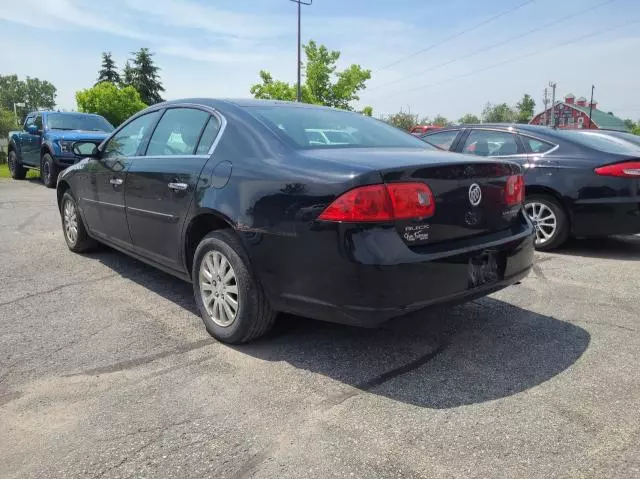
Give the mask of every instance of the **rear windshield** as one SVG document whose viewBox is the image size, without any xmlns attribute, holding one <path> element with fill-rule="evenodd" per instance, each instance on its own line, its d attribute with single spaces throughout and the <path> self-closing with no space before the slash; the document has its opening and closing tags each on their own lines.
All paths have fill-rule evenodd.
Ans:
<svg viewBox="0 0 640 479">
<path fill-rule="evenodd" d="M 108 132 L 114 131 L 114 128 L 107 120 L 100 116 L 94 115 L 72 114 L 64 114 L 52 113 L 47 115 L 47 126 L 49 129 L 72 130 L 97 131 Z"/>
<path fill-rule="evenodd" d="M 614 131 L 607 131 L 606 133 L 604 132 L 602 133 L 607 135 L 612 136 L 623 139 L 632 143 L 640 146 L 640 136 L 631 133 Z"/>
<path fill-rule="evenodd" d="M 564 138 L 584 146 L 607 153 L 629 155 L 637 156 L 640 155 L 640 146 L 607 134 L 594 131 L 562 130 L 555 130 L 554 134 L 560 138 Z"/>
<path fill-rule="evenodd" d="M 330 148 L 410 148 L 435 150 L 437 149 L 408 133 L 388 125 L 381 121 L 353 112 L 310 107 L 306 108 L 294 106 L 260 106 L 258 107 L 245 107 L 250 114 L 264 123 L 292 146 L 299 149 Z"/>
</svg>

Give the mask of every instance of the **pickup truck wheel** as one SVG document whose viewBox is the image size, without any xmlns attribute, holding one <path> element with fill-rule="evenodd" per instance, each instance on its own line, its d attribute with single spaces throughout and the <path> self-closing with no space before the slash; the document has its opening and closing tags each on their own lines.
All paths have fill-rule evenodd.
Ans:
<svg viewBox="0 0 640 479">
<path fill-rule="evenodd" d="M 275 315 L 270 306 L 261 285 L 252 273 L 249 258 L 239 240 L 231 230 L 219 230 L 206 235 L 195 251 L 192 272 L 192 280 L 195 299 L 200 313 L 207 330 L 213 337 L 225 343 L 238 344 L 249 342 L 266 333 L 274 323 Z"/>
<path fill-rule="evenodd" d="M 12 178 L 17 180 L 21 180 L 26 177 L 27 171 L 20 163 L 17 156 L 16 152 L 13 150 L 9 152 L 8 159 L 8 167 Z"/>
<path fill-rule="evenodd" d="M 41 168 L 40 175 L 45 186 L 49 188 L 55 188 L 59 171 L 52 157 L 49 153 L 45 153 L 41 160 Z"/>
<path fill-rule="evenodd" d="M 76 253 L 83 253 L 92 249 L 97 245 L 96 241 L 89 237 L 78 210 L 75 198 L 67 191 L 63 196 L 60 210 L 64 236 L 68 247 L 72 251 Z"/>
</svg>

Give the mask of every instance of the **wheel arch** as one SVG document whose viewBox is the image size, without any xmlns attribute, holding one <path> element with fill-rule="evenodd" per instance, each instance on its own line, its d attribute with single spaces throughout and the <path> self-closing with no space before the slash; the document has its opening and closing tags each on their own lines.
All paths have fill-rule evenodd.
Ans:
<svg viewBox="0 0 640 479">
<path fill-rule="evenodd" d="M 571 224 L 572 218 L 572 214 L 571 210 L 568 206 L 560 193 L 552 188 L 547 186 L 537 185 L 526 185 L 525 190 L 525 198 L 538 195 L 548 196 L 552 198 L 562 207 L 568 218 Z"/>
<path fill-rule="evenodd" d="M 196 249 L 202 238 L 213 231 L 225 229 L 231 229 L 235 231 L 233 223 L 223 214 L 215 210 L 205 210 L 192 217 L 184 229 L 183 242 L 184 263 L 190 276 L 193 264 L 193 260 Z"/>
<path fill-rule="evenodd" d="M 48 153 L 49 155 L 53 156 L 53 151 L 50 145 L 44 143 L 41 145 L 40 152 L 40 158 L 42 159 L 43 156 Z"/>
<path fill-rule="evenodd" d="M 70 186 L 68 182 L 66 180 L 63 180 L 59 181 L 56 189 L 57 199 L 58 209 L 60 210 L 61 209 L 61 205 L 62 199 L 65 193 L 70 190 Z"/>
</svg>

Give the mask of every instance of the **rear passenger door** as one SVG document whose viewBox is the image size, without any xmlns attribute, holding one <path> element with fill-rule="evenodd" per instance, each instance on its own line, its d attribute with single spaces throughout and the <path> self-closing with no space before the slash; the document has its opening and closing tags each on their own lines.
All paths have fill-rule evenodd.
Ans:
<svg viewBox="0 0 640 479">
<path fill-rule="evenodd" d="M 175 107 L 166 109 L 149 140 L 145 155 L 137 158 L 133 161 L 128 172 L 126 186 L 126 213 L 133 246 L 139 254 L 178 271 L 182 269 L 180 244 L 182 228 L 197 186 L 200 174 L 210 155 L 210 149 L 222 125 L 218 117 L 205 110 L 192 107 Z"/>
</svg>

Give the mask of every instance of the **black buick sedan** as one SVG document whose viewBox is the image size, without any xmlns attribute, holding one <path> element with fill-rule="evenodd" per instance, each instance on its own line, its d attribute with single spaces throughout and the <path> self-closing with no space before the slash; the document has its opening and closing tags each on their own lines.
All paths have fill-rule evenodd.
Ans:
<svg viewBox="0 0 640 479">
<path fill-rule="evenodd" d="M 360 114 L 309 105 L 284 102 L 192 99 L 158 104 L 132 117 L 97 148 L 92 144 L 76 143 L 74 152 L 86 158 L 64 171 L 58 180 L 57 193 L 66 243 L 73 252 L 85 252 L 99 241 L 192 283 L 197 305 L 209 333 L 222 341 L 242 344 L 267 332 L 277 312 L 287 312 L 319 319 L 372 327 L 396 316 L 442 302 L 463 301 L 490 293 L 520 280 L 532 268 L 534 231 L 523 210 L 523 179 L 518 164 L 495 160 L 475 161 L 431 147 L 418 138 Z"/>
<path fill-rule="evenodd" d="M 442 149 L 487 158 L 503 159 L 519 163 L 523 167 L 526 186 L 525 208 L 536 229 L 536 247 L 541 250 L 549 250 L 558 247 L 570 236 L 587 237 L 640 233 L 640 146 L 636 137 L 627 133 L 592 130 L 567 130 L 530 125 L 483 124 L 479 125 L 463 125 L 429 133 L 422 137 L 425 141 Z"/>
</svg>

